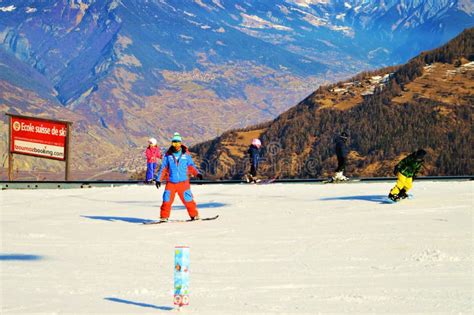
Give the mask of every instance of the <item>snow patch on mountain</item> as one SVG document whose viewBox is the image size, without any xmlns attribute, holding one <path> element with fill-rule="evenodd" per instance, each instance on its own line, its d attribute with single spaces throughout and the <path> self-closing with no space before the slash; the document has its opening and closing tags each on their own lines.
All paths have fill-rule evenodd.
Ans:
<svg viewBox="0 0 474 315">
<path fill-rule="evenodd" d="M 285 31 L 292 31 L 292 28 L 277 24 L 271 22 L 263 19 L 255 15 L 248 15 L 244 13 L 241 13 L 242 19 L 243 17 L 243 21 L 240 25 L 246 28 L 267 29 L 273 29 Z"/>
<path fill-rule="evenodd" d="M 474 16 L 474 2 L 471 0 L 460 0 L 458 3 L 457 7 L 461 10 L 472 16 L 473 14 Z"/>
<path fill-rule="evenodd" d="M 5 12 L 11 12 L 15 10 L 17 8 L 13 5 L 9 5 L 11 6 L 4 7 L 0 7 L 0 11 Z"/>
<path fill-rule="evenodd" d="M 292 10 L 298 12 L 303 15 L 302 19 L 313 26 L 318 27 L 324 27 L 329 29 L 333 31 L 340 32 L 346 36 L 353 37 L 355 33 L 351 27 L 347 26 L 333 25 L 328 19 L 319 17 L 315 15 L 302 10 L 296 8 L 292 8 Z M 344 20 L 345 14 L 339 15 L 335 18 Z"/>
<path fill-rule="evenodd" d="M 185 11 L 183 11 L 184 14 L 191 17 L 196 17 L 196 15 L 192 13 Z"/>
<path fill-rule="evenodd" d="M 153 46 L 158 52 L 166 55 L 172 57 L 174 56 L 173 51 L 168 49 L 163 48 L 158 44 L 154 44 Z"/>
<path fill-rule="evenodd" d="M 279 8 L 280 12 L 284 14 L 285 15 L 289 15 L 290 13 L 289 9 L 286 6 L 282 5 L 278 5 L 277 7 Z"/>
<path fill-rule="evenodd" d="M 179 36 L 182 40 L 183 38 L 183 41 L 187 43 L 191 42 L 194 38 L 193 37 L 181 34 Z"/>
<path fill-rule="evenodd" d="M 342 32 L 345 35 L 351 37 L 353 37 L 355 33 L 354 32 L 350 27 L 344 26 L 330 25 L 329 28 L 334 31 Z"/>
<path fill-rule="evenodd" d="M 109 12 L 114 10 L 121 4 L 120 0 L 113 0 L 109 5 L 108 10 Z"/>
<path fill-rule="evenodd" d="M 243 12 L 247 12 L 247 10 L 241 6 L 237 4 L 235 4 L 235 8 L 240 11 Z"/>
<path fill-rule="evenodd" d="M 220 0 L 212 0 L 213 3 L 220 8 L 225 10 L 225 8 L 222 4 Z"/>
<path fill-rule="evenodd" d="M 318 27 L 327 25 L 328 23 L 329 22 L 325 20 L 314 15 L 309 13 L 303 12 L 304 15 L 303 20 L 314 26 Z"/>
<path fill-rule="evenodd" d="M 28 13 L 33 13 L 37 11 L 37 9 L 32 7 L 26 7 L 25 12 Z"/>
<path fill-rule="evenodd" d="M 329 4 L 330 2 L 330 0 L 291 0 L 293 1 L 288 1 L 286 2 L 292 3 L 301 7 L 308 8 L 310 8 L 311 5 L 324 4 Z"/>
<path fill-rule="evenodd" d="M 346 14 L 347 13 L 344 13 L 336 15 L 336 19 L 339 20 L 340 20 L 344 21 Z"/>
<path fill-rule="evenodd" d="M 211 11 L 215 10 L 214 8 L 206 4 L 201 0 L 194 0 L 194 2 L 203 8 L 208 10 Z"/>
</svg>

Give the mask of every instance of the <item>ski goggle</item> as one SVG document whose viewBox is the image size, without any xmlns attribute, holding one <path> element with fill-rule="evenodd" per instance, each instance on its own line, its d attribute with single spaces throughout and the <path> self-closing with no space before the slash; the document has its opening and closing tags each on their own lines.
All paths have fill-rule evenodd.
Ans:
<svg viewBox="0 0 474 315">
<path fill-rule="evenodd" d="M 177 141 L 172 141 L 172 145 L 175 146 L 181 146 L 181 142 Z"/>
</svg>

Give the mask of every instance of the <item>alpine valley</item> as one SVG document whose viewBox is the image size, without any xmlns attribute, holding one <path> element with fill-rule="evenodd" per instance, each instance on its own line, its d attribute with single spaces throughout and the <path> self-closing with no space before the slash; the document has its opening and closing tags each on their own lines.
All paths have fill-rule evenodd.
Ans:
<svg viewBox="0 0 474 315">
<path fill-rule="evenodd" d="M 398 64 L 403 64 L 423 51 L 439 47 L 474 25 L 474 4 L 469 0 L 344 0 L 283 0 L 261 1 L 211 0 L 81 0 L 43 1 L 39 0 L 0 0 L 0 106 L 1 112 L 73 121 L 72 170 L 74 179 L 110 178 L 114 176 L 129 177 L 130 173 L 144 167 L 143 153 L 148 137 L 155 136 L 161 146 L 167 146 L 172 133 L 179 130 L 187 144 L 196 144 L 226 133 L 216 139 L 224 139 L 230 130 L 261 124 L 259 130 L 248 128 L 253 134 L 242 135 L 242 140 L 255 134 L 267 141 L 280 137 L 279 151 L 283 152 L 287 145 L 283 136 L 291 127 L 287 118 L 307 109 L 316 113 L 325 108 L 332 113 L 326 125 L 313 125 L 326 130 L 325 137 L 336 130 L 329 122 L 344 119 L 365 119 L 366 129 L 371 126 L 372 117 L 362 110 L 356 118 L 346 115 L 381 95 L 379 84 L 387 84 L 395 79 L 400 89 L 396 96 L 390 97 L 390 114 L 419 109 L 410 107 L 414 99 L 419 103 L 430 96 L 438 101 L 439 115 L 455 120 L 467 114 L 463 106 L 472 101 L 472 74 L 469 67 L 472 54 L 440 60 L 415 59 L 420 73 L 408 79 L 400 79 Z M 415 146 L 413 139 L 400 146 L 371 147 L 362 134 L 354 135 L 356 160 L 366 171 L 354 170 L 354 174 L 375 175 L 387 173 L 378 163 L 389 154 L 392 159 Z M 56 176 L 41 171 L 57 172 L 60 179 L 63 165 L 59 162 L 15 156 L 15 169 L 29 173 L 16 173 L 17 178 L 43 179 Z M 312 173 L 288 172 L 287 176 L 314 176 L 324 174 L 327 167 L 325 155 L 312 147 L 322 139 L 315 130 L 301 133 L 307 144 L 298 146 L 294 158 L 307 153 L 321 166 Z M 3 114 L 0 121 L 2 164 L 7 167 L 8 118 Z M 224 157 L 204 144 L 196 148 L 202 161 L 212 156 L 218 160 Z M 382 119 L 399 125 L 401 117 L 391 114 Z M 466 171 L 466 167 L 456 166 L 456 171 L 445 169 L 445 173 Z M 426 127 L 436 129 L 437 121 L 428 120 Z M 434 79 L 456 80 L 454 86 Z M 394 137 L 395 131 L 384 130 L 386 137 Z M 436 159 L 450 159 L 437 152 Z M 344 123 L 350 128 L 356 122 L 351 120 Z M 381 75 L 370 84 L 365 81 Z M 449 123 L 442 128 L 455 128 Z M 235 176 L 222 171 L 222 176 Z M 404 130 L 395 136 L 401 139 Z M 234 161 L 241 153 L 228 159 Z M 274 124 L 265 123 L 277 118 Z M 458 91 L 464 96 L 454 97 Z M 319 121 L 318 113 L 312 120 Z"/>
<path fill-rule="evenodd" d="M 343 131 L 349 134 L 349 152 L 346 173 L 350 176 L 393 176 L 394 166 L 406 155 L 421 148 L 428 152 L 421 175 L 474 175 L 473 137 L 472 128 L 474 96 L 474 28 L 470 28 L 440 48 L 423 53 L 403 65 L 383 68 L 373 71 L 361 73 L 347 80 L 321 87 L 298 104 L 273 120 L 250 127 L 226 132 L 219 137 L 193 147 L 192 151 L 199 155 L 201 167 L 211 176 L 218 178 L 241 178 L 250 167 L 246 152 L 252 138 L 260 138 L 265 149 L 260 169 L 261 177 L 298 178 L 310 178 L 333 175 L 337 164 L 334 146 L 334 138 Z"/>
</svg>

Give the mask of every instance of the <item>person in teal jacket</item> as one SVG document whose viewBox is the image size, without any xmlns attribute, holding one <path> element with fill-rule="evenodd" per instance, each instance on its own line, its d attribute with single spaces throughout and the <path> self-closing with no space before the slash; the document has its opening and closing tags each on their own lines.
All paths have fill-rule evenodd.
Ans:
<svg viewBox="0 0 474 315">
<path fill-rule="evenodd" d="M 165 190 L 163 194 L 163 202 L 161 206 L 160 217 L 160 221 L 167 221 L 170 215 L 172 205 L 176 192 L 186 208 L 191 219 L 195 220 L 199 219 L 199 215 L 195 201 L 192 193 L 190 187 L 189 175 L 195 176 L 202 180 L 202 175 L 194 163 L 187 147 L 182 144 L 182 136 L 176 132 L 171 140 L 172 144 L 164 156 L 160 169 L 155 177 L 156 188 L 160 188 L 162 180 L 166 180 Z"/>
<path fill-rule="evenodd" d="M 397 177 L 397 181 L 395 186 L 391 190 L 388 196 L 390 200 L 397 201 L 408 197 L 407 193 L 412 187 L 413 179 L 421 169 L 423 167 L 424 159 L 426 151 L 422 149 L 419 149 L 403 159 L 395 166 L 394 173 Z"/>
</svg>

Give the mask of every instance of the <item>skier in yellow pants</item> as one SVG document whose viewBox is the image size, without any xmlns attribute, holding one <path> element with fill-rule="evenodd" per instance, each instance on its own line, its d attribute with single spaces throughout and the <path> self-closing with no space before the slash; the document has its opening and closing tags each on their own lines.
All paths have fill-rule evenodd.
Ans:
<svg viewBox="0 0 474 315">
<path fill-rule="evenodd" d="M 394 172 L 397 176 L 397 181 L 395 186 L 391 190 L 388 196 L 391 200 L 395 201 L 399 201 L 400 199 L 404 199 L 408 197 L 407 193 L 412 187 L 413 178 L 421 169 L 423 165 L 424 161 L 424 156 L 426 155 L 426 151 L 422 149 L 419 149 L 403 159 L 395 166 Z"/>
</svg>

